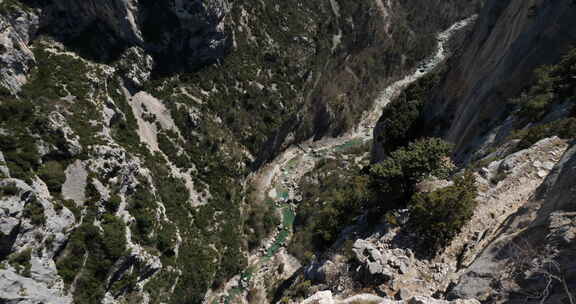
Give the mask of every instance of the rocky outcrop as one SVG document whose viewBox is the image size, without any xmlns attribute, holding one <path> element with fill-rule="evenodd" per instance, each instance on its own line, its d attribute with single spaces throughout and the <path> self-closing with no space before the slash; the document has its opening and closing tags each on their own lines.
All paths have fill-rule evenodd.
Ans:
<svg viewBox="0 0 576 304">
<path fill-rule="evenodd" d="M 509 129 L 504 128 L 499 132 L 497 128 L 506 116 L 509 109 L 506 105 L 508 98 L 515 97 L 532 81 L 534 68 L 544 64 L 556 63 L 576 38 L 573 29 L 576 25 L 574 15 L 576 7 L 572 1 L 556 1 L 552 2 L 543 0 L 533 1 L 515 0 L 511 1 L 486 1 L 478 20 L 460 56 L 451 62 L 451 68 L 425 110 L 428 126 L 435 130 L 434 134 L 443 136 L 456 144 L 456 154 L 461 161 L 467 159 L 472 151 L 476 151 L 478 147 L 495 140 L 501 141 L 508 133 Z"/>
<path fill-rule="evenodd" d="M 433 258 L 422 254 L 419 245 L 419 236 L 411 232 L 407 225 L 410 214 L 408 210 L 400 210 L 387 215 L 381 224 L 373 228 L 367 228 L 367 224 L 361 221 L 355 225 L 346 229 L 340 240 L 323 258 L 306 268 L 304 275 L 322 289 L 329 289 L 335 294 L 341 297 L 352 294 L 354 290 L 367 287 L 373 289 L 380 295 L 406 300 L 415 295 L 440 297 L 460 280 L 462 281 L 453 292 L 454 298 L 486 300 L 488 295 L 494 297 L 500 292 L 493 287 L 499 284 L 512 284 L 509 277 L 498 276 L 502 269 L 509 269 L 500 251 L 491 249 L 495 240 L 503 247 L 511 246 L 510 237 L 524 230 L 519 226 L 509 226 L 512 220 L 525 224 L 535 219 L 528 210 L 533 208 L 533 198 L 544 188 L 548 188 L 550 177 L 558 174 L 553 164 L 566 162 L 568 144 L 562 139 L 553 137 L 541 140 L 529 148 L 515 153 L 509 153 L 509 146 L 505 145 L 488 156 L 476 178 L 479 191 L 478 204 L 472 218 L 452 241 Z M 572 215 L 568 213 L 551 220 L 553 227 L 562 227 L 563 239 L 569 238 L 572 234 L 570 219 Z M 549 234 L 536 233 L 543 237 L 541 243 L 551 243 Z M 574 198 L 573 194 L 564 189 L 557 192 L 565 195 Z M 436 182 L 432 190 L 450 185 Z M 565 181 L 568 188 L 574 181 Z M 427 186 L 421 191 L 430 191 Z M 501 233 L 509 230 L 509 234 Z"/>
<path fill-rule="evenodd" d="M 29 47 L 33 40 L 40 34 L 44 35 L 49 34 L 84 57 L 101 62 L 111 63 L 120 59 L 120 70 L 134 85 L 139 86 L 149 79 L 152 68 L 164 72 L 170 72 L 190 70 L 223 58 L 231 42 L 231 37 L 226 33 L 225 18 L 231 7 L 227 0 L 201 1 L 178 1 L 162 3 L 150 1 L 118 0 L 96 1 L 64 1 L 46 2 L 30 0 L 5 1 L 1 5 L 0 28 L 0 80 L 4 88 L 14 93 L 19 91 L 35 62 L 34 54 Z"/>
<path fill-rule="evenodd" d="M 17 119 L 0 121 L 0 142 L 9 166 L 0 163 L 2 212 L 0 216 L 1 271 L 0 300 L 15 303 L 59 303 L 82 302 L 89 298 L 108 304 L 122 301 L 200 303 L 207 290 L 242 272 L 246 265 L 244 247 L 246 191 L 244 183 L 250 163 L 263 164 L 293 142 L 345 133 L 373 103 L 371 97 L 381 85 L 402 77 L 431 52 L 435 44 L 433 33 L 474 12 L 477 1 L 441 0 L 352 2 L 348 1 L 198 1 L 102 0 L 72 1 L 4 0 L 0 2 L 0 46 L 0 77 L 3 86 L 20 97 L 1 91 L 3 115 L 9 111 Z M 368 279 L 378 276 L 384 282 L 394 282 L 401 298 L 414 304 L 433 300 L 412 297 L 412 290 L 397 276 L 430 269 L 428 264 L 420 264 L 409 249 L 388 246 L 387 231 L 368 241 L 359 240 L 353 245 L 360 273 Z M 447 268 L 438 266 L 433 271 L 437 281 L 445 279 Z M 325 274 L 342 268 L 327 266 Z M 29 106 L 32 111 L 21 111 L 20 106 Z"/>
<path fill-rule="evenodd" d="M 150 79 L 154 65 L 154 59 L 148 54 L 146 54 L 145 50 L 140 47 L 130 47 L 122 54 L 118 63 L 118 68 L 125 78 L 128 83 L 131 87 L 141 87 L 144 83 Z"/>
<path fill-rule="evenodd" d="M 415 296 L 405 300 L 395 301 L 397 300 L 388 299 L 368 294 L 362 294 L 344 299 L 338 299 L 334 297 L 330 291 L 321 291 L 304 300 L 301 304 L 345 304 L 362 303 L 385 304 L 480 304 L 480 302 L 476 300 L 458 300 L 450 301 L 435 299 L 431 297 Z"/>
<path fill-rule="evenodd" d="M 576 37 L 573 31 L 575 8 L 573 1 L 487 1 L 475 27 L 458 57 L 449 62 L 449 69 L 424 109 L 426 135 L 441 136 L 455 144 L 458 163 L 477 170 L 478 204 L 472 218 L 452 241 L 433 258 L 420 256 L 417 249 L 418 237 L 405 229 L 403 217 L 387 215 L 381 226 L 367 228 L 364 222 L 344 230 L 339 241 L 317 261 L 307 268 L 304 277 L 316 283 L 321 292 L 308 299 L 309 303 L 340 303 L 332 293 L 345 297 L 363 288 L 371 288 L 375 293 L 409 301 L 414 294 L 496 303 L 574 303 L 575 273 L 575 186 L 576 150 L 574 143 L 551 135 L 535 134 L 530 147 L 520 150 L 519 141 L 508 136 L 524 122 L 511 113 L 514 107 L 508 101 L 530 86 L 536 67 L 545 64 L 557 63 Z M 540 122 L 548 122 L 568 117 L 573 100 L 567 100 Z M 378 301 L 371 294 L 364 301 Z M 473 164 L 473 156 L 480 159 Z M 572 74 L 562 76 L 574 78 Z"/>
<path fill-rule="evenodd" d="M 223 57 L 225 51 L 231 40 L 225 33 L 225 17 L 231 8 L 227 0 L 201 1 L 179 1 L 166 2 L 123 0 L 89 1 L 54 1 L 48 5 L 41 3 L 42 12 L 40 30 L 58 37 L 81 53 L 95 59 L 110 62 L 126 51 L 130 53 L 121 56 L 130 56 L 131 47 L 139 47 L 154 55 L 163 67 L 180 70 L 185 67 L 190 68 L 211 62 Z"/>
<path fill-rule="evenodd" d="M 26 83 L 27 75 L 34 63 L 34 56 L 28 45 L 31 41 L 39 25 L 39 19 L 37 15 L 30 11 L 23 10 L 13 4 L 1 3 L 0 4 L 5 12 L 0 14 L 0 88 L 14 93 L 18 91 L 22 85 Z"/>
<path fill-rule="evenodd" d="M 524 301 L 528 299 L 550 303 L 557 303 L 574 300 L 573 290 L 576 286 L 576 266 L 574 262 L 574 254 L 576 247 L 576 233 L 574 201 L 576 188 L 573 177 L 576 172 L 576 146 L 572 145 L 564 154 L 540 188 L 538 194 L 515 213 L 510 215 L 494 239 L 478 257 L 462 277 L 451 293 L 454 297 L 475 298 L 498 303 L 508 301 Z"/>
<path fill-rule="evenodd" d="M 74 216 L 68 209 L 62 208 L 56 210 L 50 201 L 47 189 L 40 180 L 36 180 L 33 188 L 18 179 L 2 179 L 0 183 L 0 188 L 4 191 L 4 196 L 0 198 L 0 202 L 3 206 L 0 212 L 0 259 L 4 259 L 7 255 L 12 255 L 7 264 L 3 261 L 3 266 L 0 270 L 0 299 L 13 303 L 72 303 L 71 297 L 65 293 L 62 280 L 59 276 L 55 265 L 54 258 L 67 242 L 67 234 L 74 224 Z M 9 195 L 5 194 L 10 189 Z"/>
<path fill-rule="evenodd" d="M 62 195 L 64 199 L 72 199 L 77 205 L 82 205 L 86 199 L 85 190 L 87 185 L 88 177 L 88 172 L 81 161 L 76 161 L 69 165 L 65 172 L 66 176 L 66 180 L 62 186 Z"/>
</svg>

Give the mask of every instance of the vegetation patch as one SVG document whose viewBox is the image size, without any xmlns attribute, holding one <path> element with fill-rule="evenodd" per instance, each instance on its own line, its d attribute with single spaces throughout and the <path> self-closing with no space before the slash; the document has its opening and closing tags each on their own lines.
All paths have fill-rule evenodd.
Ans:
<svg viewBox="0 0 576 304">
<path fill-rule="evenodd" d="M 25 12 L 27 12 L 31 11 L 31 8 L 18 0 L 3 0 L 0 4 L 0 14 L 5 15 L 3 16 L 11 15 L 12 12 L 16 12 L 22 10 Z"/>
<path fill-rule="evenodd" d="M 32 196 L 26 203 L 23 212 L 23 217 L 30 219 L 31 223 L 36 226 L 43 225 L 46 223 L 46 217 L 44 213 L 44 208 L 42 204 L 37 200 L 36 196 Z"/>
<path fill-rule="evenodd" d="M 125 224 L 119 219 L 111 215 L 104 215 L 101 220 L 102 226 L 102 230 L 91 223 L 85 222 L 73 232 L 66 246 L 64 255 L 57 263 L 58 272 L 68 287 L 75 279 L 76 281 L 74 296 L 75 301 L 82 303 L 100 303 L 106 290 L 106 281 L 114 263 L 125 254 L 126 249 Z"/>
<path fill-rule="evenodd" d="M 446 142 L 438 138 L 428 138 L 426 139 L 421 139 L 411 143 L 407 146 L 396 150 L 390 154 L 390 157 L 381 162 L 371 166 L 368 170 L 368 174 L 370 178 L 369 187 L 374 196 L 373 203 L 376 210 L 388 210 L 400 207 L 407 202 L 414 193 L 416 184 L 424 178 L 431 175 L 441 178 L 447 177 L 450 169 L 448 157 L 452 150 L 452 146 Z"/>
<path fill-rule="evenodd" d="M 14 182 L 10 182 L 3 184 L 0 188 L 0 198 L 1 198 L 5 196 L 13 196 L 18 194 L 19 190 L 19 189 Z"/>
<path fill-rule="evenodd" d="M 305 176 L 301 185 L 303 200 L 298 205 L 294 226 L 294 234 L 288 246 L 288 251 L 300 260 L 307 262 L 311 260 L 316 252 L 322 251 L 329 247 L 337 238 L 342 228 L 354 222 L 357 216 L 361 214 L 363 205 L 365 205 L 368 198 L 367 186 L 368 180 L 366 176 L 361 176 L 359 168 L 347 168 L 341 165 L 340 160 L 327 160 L 317 164 L 315 169 Z"/>
<path fill-rule="evenodd" d="M 0 135 L 0 149 L 2 150 L 12 177 L 30 181 L 39 164 L 39 155 L 35 140 L 29 133 L 27 127 L 33 123 L 32 119 L 35 113 L 35 108 L 31 103 L 25 102 L 20 103 L 15 100 L 0 101 L 0 125 L 10 125 L 10 134 L 4 134 Z"/>
<path fill-rule="evenodd" d="M 376 135 L 376 141 L 381 144 L 384 150 L 387 154 L 392 152 L 399 148 L 407 145 L 412 141 L 419 137 L 422 132 L 423 122 L 421 114 L 426 100 L 428 96 L 440 81 L 441 71 L 428 74 L 417 81 L 411 84 L 403 91 L 401 95 L 384 108 L 381 119 L 378 123 L 384 126 L 379 134 Z"/>
<path fill-rule="evenodd" d="M 86 99 L 91 88 L 87 74 L 89 70 L 85 63 L 81 60 L 65 54 L 55 54 L 45 49 L 46 48 L 41 42 L 33 48 L 34 53 L 37 63 L 31 74 L 30 79 L 22 88 L 21 97 L 28 100 L 49 99 L 56 99 L 67 96 L 70 94 L 79 99 Z"/>
<path fill-rule="evenodd" d="M 513 100 L 514 103 L 519 105 L 518 115 L 527 121 L 534 122 L 538 121 L 553 109 L 554 105 L 573 99 L 576 89 L 576 48 L 569 51 L 561 60 L 557 65 L 543 66 L 535 71 L 535 84 L 531 86 L 529 90 L 523 93 L 520 97 Z"/>
<path fill-rule="evenodd" d="M 13 254 L 8 260 L 9 264 L 17 270 L 18 274 L 26 277 L 30 277 L 31 273 L 31 259 L 32 249 L 28 248 L 18 253 Z"/>
<path fill-rule="evenodd" d="M 119 79 L 112 79 L 109 83 L 107 94 L 113 101 L 120 113 L 115 116 L 111 121 L 112 137 L 127 150 L 131 152 L 141 153 L 147 150 L 140 141 L 140 137 L 137 132 L 138 126 L 137 120 L 130 105 L 122 93 L 122 87 Z"/>
<path fill-rule="evenodd" d="M 520 142 L 515 147 L 514 151 L 519 151 L 530 147 L 537 142 L 545 138 L 556 136 L 563 139 L 572 139 L 576 137 L 576 118 L 572 117 L 554 121 L 549 123 L 537 125 L 529 128 L 517 131 L 510 137 L 513 139 L 520 139 Z"/>
<path fill-rule="evenodd" d="M 272 231 L 281 223 L 276 213 L 273 203 L 267 201 L 262 203 L 251 205 L 245 218 L 245 234 L 247 238 L 248 245 L 248 249 L 252 250 L 257 248 L 262 240 L 272 233 Z"/>
<path fill-rule="evenodd" d="M 146 183 L 144 183 L 139 185 L 133 195 L 130 199 L 128 205 L 128 210 L 135 219 L 134 223 L 131 226 L 132 236 L 134 241 L 142 245 L 148 246 L 153 245 L 154 241 L 151 237 L 156 220 L 156 210 L 157 206 L 155 197 L 149 190 Z"/>
<path fill-rule="evenodd" d="M 476 200 L 477 192 L 474 175 L 471 171 L 466 171 L 464 176 L 454 178 L 454 185 L 439 189 L 429 193 L 418 193 L 413 196 L 409 204 L 410 214 L 409 226 L 422 240 L 422 247 L 429 253 L 434 253 L 441 248 L 449 244 L 453 237 L 457 235 L 461 229 L 472 217 L 477 204 Z"/>
<path fill-rule="evenodd" d="M 66 179 L 66 177 L 63 166 L 60 162 L 56 161 L 48 161 L 40 168 L 38 172 L 38 176 L 45 182 L 48 188 L 51 193 L 59 193 Z"/>
</svg>

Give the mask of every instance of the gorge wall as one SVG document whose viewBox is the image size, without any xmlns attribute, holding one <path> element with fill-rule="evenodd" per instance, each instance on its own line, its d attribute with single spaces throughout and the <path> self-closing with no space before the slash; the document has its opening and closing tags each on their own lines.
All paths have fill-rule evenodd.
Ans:
<svg viewBox="0 0 576 304">
<path fill-rule="evenodd" d="M 414 259 L 408 265 L 431 262 L 437 265 L 456 263 L 455 268 L 447 272 L 454 282 L 435 296 L 447 299 L 477 299 L 484 303 L 574 303 L 575 280 L 573 260 L 574 236 L 574 203 L 576 182 L 567 176 L 573 171 L 574 145 L 574 87 L 574 19 L 576 7 L 573 1 L 485 1 L 475 25 L 443 69 L 412 87 L 399 98 L 406 106 L 395 105 L 394 109 L 406 109 L 405 121 L 387 116 L 395 110 L 384 111 L 374 134 L 373 162 L 378 162 L 390 156 L 390 147 L 395 147 L 394 139 L 402 141 L 420 136 L 438 136 L 454 144 L 454 159 L 462 172 L 466 169 L 474 171 L 479 188 L 478 205 L 470 222 L 464 226 L 457 237 L 432 260 Z M 393 243 L 400 236 L 388 228 L 371 237 L 368 244 L 359 244 L 371 250 L 374 246 L 386 249 L 380 251 L 383 267 L 396 265 L 398 259 L 413 259 L 411 255 L 400 252 L 406 246 Z M 407 274 L 412 270 L 400 270 L 387 282 L 388 286 L 400 285 L 399 294 L 402 298 L 403 287 L 408 295 L 426 293 L 425 288 L 412 291 L 402 283 L 425 281 L 433 270 L 425 270 L 426 275 Z M 396 129 L 405 127 L 408 131 L 400 137 L 394 137 Z M 373 262 L 365 262 L 366 266 L 376 267 Z M 373 251 L 372 258 L 378 257 Z"/>
<path fill-rule="evenodd" d="M 0 2 L 0 200 L 2 205 L 0 217 L 0 301 L 15 303 L 202 303 L 208 289 L 217 289 L 246 266 L 247 241 L 256 231 L 249 222 L 249 209 L 259 209 L 249 198 L 245 177 L 294 142 L 341 134 L 355 125 L 381 87 L 415 68 L 416 64 L 434 50 L 434 33 L 475 11 L 479 1 L 375 1 L 371 2 L 337 1 L 133 1 L 129 0 L 69 1 L 4 0 Z"/>
<path fill-rule="evenodd" d="M 576 53 L 569 51 L 575 39 L 575 1 L 511 0 L 324 1 L 132 0 L 78 1 L 0 0 L 0 303 L 204 303 L 208 294 L 227 293 L 230 280 L 241 285 L 250 263 L 248 252 L 279 232 L 275 210 L 257 199 L 248 178 L 288 148 L 306 149 L 295 144 L 344 134 L 357 125 L 383 87 L 418 69 L 419 62 L 434 52 L 436 33 L 480 11 L 475 25 L 452 40 L 452 59 L 400 96 L 407 106 L 385 110 L 374 134 L 374 163 L 386 158 L 392 150 L 417 137 L 436 136 L 455 144 L 453 171 L 473 170 L 479 191 L 472 218 L 435 257 L 424 256 L 415 245 L 423 238 L 410 230 L 407 208 L 369 218 L 358 202 L 338 214 L 338 205 L 363 182 L 357 175 L 367 156 L 366 149 L 344 141 L 329 152 L 305 151 L 313 171 L 300 174 L 304 198 L 297 202 L 302 213 L 289 250 L 300 269 L 291 269 L 283 262 L 260 278 L 261 291 L 243 290 L 241 302 L 413 303 L 573 303 L 575 286 L 574 161 Z M 410 131 L 390 142 L 390 122 L 403 117 Z M 322 217 L 313 227 L 325 228 L 322 243 L 313 238 L 317 232 L 302 229 L 316 217 Z M 431 180 L 428 186 L 430 192 L 454 185 L 449 180 Z M 553 67 L 536 69 L 545 63 Z"/>
<path fill-rule="evenodd" d="M 503 2 L 487 1 L 472 34 L 467 41 L 461 55 L 450 63 L 450 70 L 444 77 L 439 88 L 434 91 L 432 99 L 427 105 L 425 111 L 427 126 L 436 130 L 430 134 L 441 135 L 456 145 L 457 158 L 467 160 L 482 146 L 494 141 L 502 141 L 511 129 L 501 128 L 502 122 L 511 112 L 509 99 L 516 97 L 534 81 L 534 70 L 540 66 L 559 62 L 561 56 L 567 52 L 576 38 L 573 31 L 575 7 L 573 1 L 507 1 Z"/>
</svg>

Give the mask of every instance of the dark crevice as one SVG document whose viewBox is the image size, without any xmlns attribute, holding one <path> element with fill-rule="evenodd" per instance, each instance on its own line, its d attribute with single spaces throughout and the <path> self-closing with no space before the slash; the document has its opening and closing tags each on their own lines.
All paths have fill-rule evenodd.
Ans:
<svg viewBox="0 0 576 304">
<path fill-rule="evenodd" d="M 20 229 L 21 223 L 17 223 L 19 224 L 13 228 L 8 235 L 6 235 L 0 234 L 0 262 L 5 260 L 7 256 L 11 254 L 13 245 L 16 240 L 19 233 L 20 233 Z"/>
</svg>

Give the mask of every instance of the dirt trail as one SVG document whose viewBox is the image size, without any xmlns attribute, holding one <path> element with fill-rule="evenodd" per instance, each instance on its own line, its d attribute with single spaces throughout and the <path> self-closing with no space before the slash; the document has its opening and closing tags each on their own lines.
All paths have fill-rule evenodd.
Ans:
<svg viewBox="0 0 576 304">
<path fill-rule="evenodd" d="M 372 140 L 372 132 L 385 106 L 396 97 L 411 83 L 417 80 L 431 71 L 448 57 L 447 44 L 452 34 L 476 20 L 476 15 L 457 22 L 445 31 L 437 34 L 437 51 L 433 56 L 420 64 L 415 72 L 395 82 L 383 90 L 375 101 L 371 110 L 366 112 L 357 127 L 340 137 L 334 138 L 327 138 L 317 141 L 309 140 L 299 145 L 293 146 L 287 149 L 274 160 L 251 177 L 249 182 L 253 184 L 260 201 L 272 200 L 277 207 L 283 211 L 289 208 L 293 212 L 288 214 L 293 217 L 294 207 L 288 201 L 299 197 L 297 186 L 302 176 L 313 169 L 318 161 L 325 158 L 332 157 L 339 147 L 349 145 L 359 145 Z M 269 240 L 264 242 L 262 247 L 249 256 L 251 270 L 231 280 L 224 291 L 207 295 L 208 303 L 242 303 L 243 299 L 232 299 L 237 295 L 242 294 L 249 281 L 263 287 L 267 274 L 277 269 L 270 264 L 277 253 L 285 254 L 280 248 L 288 239 L 285 234 L 291 233 L 291 223 L 287 226 L 283 218 L 279 233 Z M 288 213 L 282 212 L 284 218 Z M 276 251 L 269 249 L 276 247 Z M 282 231 L 287 231 L 283 236 Z"/>
</svg>

